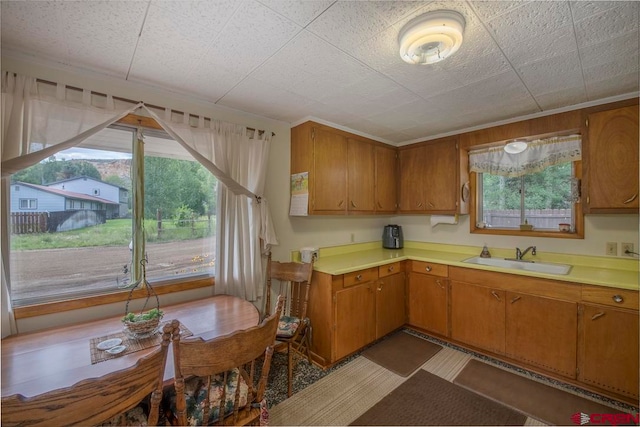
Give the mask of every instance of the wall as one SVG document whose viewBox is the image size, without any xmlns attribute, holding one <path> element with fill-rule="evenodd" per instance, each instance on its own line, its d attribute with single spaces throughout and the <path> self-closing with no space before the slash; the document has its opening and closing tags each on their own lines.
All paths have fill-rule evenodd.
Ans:
<svg viewBox="0 0 640 427">
<path fill-rule="evenodd" d="M 390 223 L 402 224 L 405 239 L 417 241 L 480 246 L 486 243 L 491 247 L 512 248 L 519 246 L 537 245 L 540 251 L 604 256 L 605 241 L 635 242 L 638 248 L 638 215 L 587 216 L 585 220 L 585 240 L 526 238 L 471 235 L 469 231 L 469 216 L 462 216 L 458 225 L 437 225 L 434 229 L 429 226 L 429 216 L 362 216 L 288 217 L 289 201 L 290 127 L 288 123 L 279 122 L 239 112 L 158 89 L 131 84 L 100 75 L 80 74 L 43 64 L 35 64 L 13 58 L 2 58 L 3 69 L 82 87 L 131 99 L 141 100 L 154 105 L 165 106 L 178 110 L 275 132 L 270 153 L 265 195 L 270 207 L 279 244 L 272 249 L 274 260 L 289 260 L 290 252 L 304 246 L 325 247 L 380 240 L 383 226 Z M 21 329 L 36 329 L 79 319 L 96 318 L 119 313 L 121 306 L 117 305 L 70 313 L 66 313 L 22 321 Z M 6 317 L 6 308 L 3 302 L 3 324 Z M 194 298 L 193 293 L 185 294 L 183 298 Z"/>
</svg>

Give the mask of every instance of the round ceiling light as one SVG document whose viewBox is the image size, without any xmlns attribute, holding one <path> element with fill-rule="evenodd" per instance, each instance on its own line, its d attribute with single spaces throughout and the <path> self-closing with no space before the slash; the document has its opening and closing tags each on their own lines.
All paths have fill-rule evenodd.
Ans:
<svg viewBox="0 0 640 427">
<path fill-rule="evenodd" d="M 438 62 L 446 58 L 456 52 L 462 44 L 465 21 L 463 16 L 459 12 L 442 10 L 425 13 L 409 21 L 402 29 L 399 34 L 400 56 L 406 62 L 412 64 L 430 64 Z"/>
<path fill-rule="evenodd" d="M 520 140 L 516 140 L 508 143 L 504 146 L 504 151 L 510 154 L 518 154 L 526 150 L 528 146 L 527 142 L 525 141 Z"/>
</svg>

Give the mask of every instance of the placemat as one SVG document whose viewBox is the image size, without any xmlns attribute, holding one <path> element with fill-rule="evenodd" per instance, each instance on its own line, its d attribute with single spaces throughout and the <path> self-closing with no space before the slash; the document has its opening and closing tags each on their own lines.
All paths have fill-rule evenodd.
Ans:
<svg viewBox="0 0 640 427">
<path fill-rule="evenodd" d="M 138 339 L 130 338 L 124 331 L 116 332 L 100 337 L 90 339 L 90 344 L 91 360 L 93 364 L 112 359 L 151 347 L 158 345 L 162 342 L 162 334 L 161 332 L 163 325 L 171 321 L 166 321 L 161 323 L 158 329 L 158 333 L 148 338 Z M 116 354 L 111 354 L 105 351 L 97 349 L 97 344 L 103 341 L 115 338 L 122 339 L 122 343 L 126 348 L 123 352 Z M 180 326 L 180 333 L 182 337 L 187 337 L 194 334 L 181 323 Z"/>
</svg>

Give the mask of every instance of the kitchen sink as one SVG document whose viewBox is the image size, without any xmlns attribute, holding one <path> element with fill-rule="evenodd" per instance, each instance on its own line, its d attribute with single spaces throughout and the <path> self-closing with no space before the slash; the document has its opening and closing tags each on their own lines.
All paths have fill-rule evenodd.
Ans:
<svg viewBox="0 0 640 427">
<path fill-rule="evenodd" d="M 491 266 L 512 269 L 516 269 L 549 274 L 565 275 L 569 273 L 571 269 L 571 265 L 563 264 L 529 261 L 530 260 L 522 260 L 499 258 L 484 258 L 477 256 L 463 260 L 463 262 L 471 264 Z"/>
</svg>

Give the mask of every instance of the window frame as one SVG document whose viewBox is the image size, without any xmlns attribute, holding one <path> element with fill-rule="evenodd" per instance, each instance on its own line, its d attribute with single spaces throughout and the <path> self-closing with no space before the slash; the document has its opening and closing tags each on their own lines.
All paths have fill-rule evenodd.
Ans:
<svg viewBox="0 0 640 427">
<path fill-rule="evenodd" d="M 478 184 L 478 174 L 475 172 L 469 172 L 469 179 L 470 191 L 471 199 L 469 205 L 470 229 L 470 233 L 484 235 L 500 235 L 553 238 L 574 239 L 584 239 L 584 219 L 581 198 L 574 204 L 574 214 L 575 232 L 571 233 L 551 230 L 527 230 L 496 228 L 479 228 L 476 222 L 478 207 L 480 186 Z M 574 177 L 581 182 L 582 178 L 582 161 L 577 161 L 573 163 Z"/>
<path fill-rule="evenodd" d="M 130 289 L 125 289 L 94 295 L 80 295 L 73 298 L 17 306 L 12 309 L 16 320 L 52 314 L 127 301 L 129 297 L 133 299 L 146 297 L 148 292 L 144 289 L 136 289 L 130 294 Z M 153 281 L 154 291 L 159 295 L 164 295 L 211 287 L 215 287 L 215 277 L 211 276 L 204 277 L 200 276 L 155 280 Z M 165 131 L 154 119 L 148 117 L 129 114 L 115 123 L 131 126 Z"/>
</svg>

